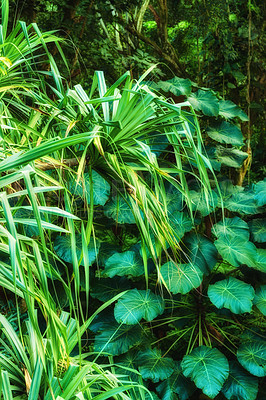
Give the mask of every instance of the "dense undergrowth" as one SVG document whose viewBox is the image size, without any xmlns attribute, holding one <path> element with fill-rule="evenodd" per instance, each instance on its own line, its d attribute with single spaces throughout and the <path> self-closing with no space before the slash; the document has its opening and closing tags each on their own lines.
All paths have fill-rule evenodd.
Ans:
<svg viewBox="0 0 266 400">
<path fill-rule="evenodd" d="M 42 34 L 34 23 L 29 27 L 22 23 L 7 35 L 8 3 L 3 1 L 1 35 L 1 141 L 0 182 L 1 218 L 0 233 L 1 335 L 0 339 L 1 393 L 2 399 L 145 399 L 180 400 L 205 398 L 251 400 L 264 399 L 263 378 L 266 374 L 265 359 L 266 350 L 265 337 L 266 287 L 264 279 L 266 266 L 265 243 L 265 179 L 242 188 L 233 184 L 234 169 L 241 167 L 248 155 L 240 149 L 244 144 L 239 122 L 248 120 L 246 114 L 233 102 L 220 98 L 218 94 L 178 77 L 166 82 L 150 83 L 148 70 L 138 81 L 132 81 L 129 73 L 125 73 L 118 81 L 108 86 L 101 71 L 96 72 L 90 90 L 85 92 L 81 85 L 68 88 L 48 50 L 49 43 L 56 43 L 64 61 L 59 40 L 50 32 Z M 170 95 L 182 96 L 181 103 L 175 103 Z"/>
</svg>

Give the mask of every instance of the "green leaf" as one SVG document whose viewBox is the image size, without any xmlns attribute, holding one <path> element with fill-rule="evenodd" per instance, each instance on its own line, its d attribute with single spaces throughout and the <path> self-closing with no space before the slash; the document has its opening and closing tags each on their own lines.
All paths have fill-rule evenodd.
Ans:
<svg viewBox="0 0 266 400">
<path fill-rule="evenodd" d="M 254 219 L 250 221 L 249 220 L 248 224 L 250 228 L 251 234 L 251 239 L 256 242 L 261 243 L 262 243 L 266 242 L 266 219 Z"/>
<path fill-rule="evenodd" d="M 109 300 L 119 293 L 126 290 L 130 289 L 130 283 L 125 277 L 119 278 L 116 277 L 111 279 L 109 278 L 101 278 L 95 281 L 93 285 L 91 287 L 90 295 L 94 298 L 96 298 L 101 301 L 105 302 Z"/>
<path fill-rule="evenodd" d="M 205 346 L 201 346 L 194 349 L 189 355 L 184 356 L 181 365 L 184 375 L 193 380 L 198 388 L 202 389 L 203 393 L 213 399 L 220 391 L 229 374 L 229 365 L 227 359 L 220 351 L 215 348 L 210 348 Z"/>
<path fill-rule="evenodd" d="M 217 223 L 213 225 L 212 229 L 212 233 L 219 237 L 222 235 L 226 235 L 228 237 L 232 236 L 230 237 L 237 236 L 243 238 L 245 241 L 250 239 L 249 238 L 249 231 L 248 224 L 244 221 L 238 217 L 233 217 L 235 218 L 225 218 L 224 220 Z"/>
<path fill-rule="evenodd" d="M 192 289 L 198 287 L 201 283 L 203 277 L 203 273 L 198 267 L 191 264 L 176 264 L 171 261 L 169 261 L 162 266 L 160 272 L 164 281 L 169 289 L 173 294 L 181 293 L 184 294 L 188 293 Z"/>
<path fill-rule="evenodd" d="M 54 243 L 54 249 L 57 254 L 63 261 L 67 262 L 72 263 L 71 239 L 70 235 L 66 235 L 62 236 L 56 236 Z M 92 237 L 88 246 L 88 252 L 87 256 L 89 261 L 89 265 L 88 266 L 93 264 L 96 260 L 99 250 L 100 245 L 96 240 L 96 244 Z M 82 238 L 79 233 L 76 237 L 76 249 L 77 259 L 79 260 L 81 256 L 82 248 Z M 80 264 L 84 266 L 84 257 Z"/>
<path fill-rule="evenodd" d="M 140 352 L 137 358 L 138 368 L 144 380 L 150 379 L 154 382 L 168 378 L 174 371 L 175 366 L 174 362 L 171 358 L 167 357 L 163 357 L 161 353 L 158 349 L 149 349 Z"/>
<path fill-rule="evenodd" d="M 118 301 L 115 306 L 114 311 L 114 315 L 117 322 L 130 325 L 138 323 L 142 318 L 147 321 L 151 321 L 159 315 L 163 314 L 164 308 L 164 303 L 162 297 L 154 294 L 148 289 L 147 291 L 143 290 L 133 289 L 124 294 Z"/>
<path fill-rule="evenodd" d="M 241 131 L 239 127 L 228 122 L 223 121 L 220 125 L 216 126 L 207 128 L 207 133 L 209 137 L 218 142 L 224 144 L 230 144 L 238 146 L 242 146 L 244 144 L 243 140 L 243 136 Z"/>
<path fill-rule="evenodd" d="M 238 117 L 243 121 L 248 121 L 248 117 L 241 109 L 241 108 L 236 105 L 236 104 L 229 100 L 220 100 L 219 103 L 219 114 L 227 119 Z"/>
<path fill-rule="evenodd" d="M 191 190 L 190 193 L 190 197 L 192 206 L 192 210 L 195 211 L 199 212 L 203 217 L 208 215 L 217 207 L 218 203 L 218 198 L 217 194 L 213 191 L 210 192 L 206 198 L 204 191 L 197 191 Z"/>
<path fill-rule="evenodd" d="M 198 267 L 202 272 L 207 274 L 213 269 L 217 262 L 218 254 L 216 248 L 212 242 L 208 239 L 201 235 L 192 233 L 185 237 L 184 241 L 185 247 L 185 252 L 187 252 L 192 264 Z"/>
<path fill-rule="evenodd" d="M 256 266 L 255 264 L 254 268 L 262 272 L 266 273 L 266 249 L 257 249 L 256 262 Z"/>
<path fill-rule="evenodd" d="M 140 325 L 136 325 L 132 326 L 128 325 L 122 325 L 117 323 L 115 321 L 104 324 L 102 330 L 96 335 L 94 345 L 94 351 L 99 352 L 103 351 L 109 353 L 113 355 L 119 355 L 125 353 L 132 347 L 137 344 L 141 342 L 142 333 L 142 329 Z"/>
<path fill-rule="evenodd" d="M 245 371 L 237 362 L 233 361 L 234 362 L 229 362 L 229 376 L 222 389 L 222 392 L 226 398 L 226 399 L 231 400 L 237 399 L 242 400 L 256 400 L 257 395 L 258 391 L 258 379 Z"/>
<path fill-rule="evenodd" d="M 209 285 L 208 291 L 208 295 L 212 303 L 218 308 L 226 308 L 230 309 L 233 313 L 237 314 L 241 314 L 247 312 L 251 312 L 252 306 L 252 301 L 254 297 L 255 292 L 252 286 L 237 279 L 232 277 L 228 277 L 230 278 L 219 281 L 212 285 Z"/>
<path fill-rule="evenodd" d="M 218 161 L 227 166 L 235 168 L 240 168 L 245 160 L 248 156 L 248 154 L 247 153 L 235 148 L 226 148 L 220 145 L 216 145 L 216 156 L 218 160 Z"/>
<path fill-rule="evenodd" d="M 223 259 L 227 261 L 232 265 L 236 267 L 241 266 L 239 265 L 245 264 L 250 267 L 255 267 L 256 265 L 257 250 L 255 245 L 251 242 L 247 240 L 243 240 L 243 238 L 235 236 L 234 237 L 222 235 L 218 240 L 217 239 L 214 243 L 218 251 L 223 258 Z"/>
<path fill-rule="evenodd" d="M 104 205 L 107 201 L 109 197 L 110 193 L 110 186 L 108 182 L 99 174 L 93 170 L 92 173 L 93 195 L 93 201 L 94 205 Z M 83 180 L 79 181 L 78 186 L 75 179 L 70 180 L 69 185 L 69 191 L 74 195 L 83 198 L 85 193 L 86 200 L 90 204 L 90 173 L 84 173 Z"/>
<path fill-rule="evenodd" d="M 253 195 L 252 192 L 244 191 L 246 192 L 240 192 L 233 195 L 228 199 L 224 202 L 224 206 L 230 211 L 237 212 L 244 215 L 255 214 L 258 212 L 258 207 L 254 197 L 254 193 Z"/>
<path fill-rule="evenodd" d="M 134 251 L 125 251 L 127 252 L 113 254 L 110 258 L 108 258 L 105 264 L 104 274 L 109 277 L 114 277 L 115 275 L 122 276 L 128 275 L 131 276 L 141 276 L 144 272 L 144 268 L 142 258 Z"/>
<path fill-rule="evenodd" d="M 122 197 L 118 196 L 114 198 L 113 198 L 108 202 L 104 208 L 104 214 L 109 218 L 111 218 L 117 222 L 121 224 L 127 223 L 130 224 L 135 224 L 135 219 L 131 208 L 127 202 L 122 198 Z"/>
<path fill-rule="evenodd" d="M 237 358 L 240 364 L 248 371 L 253 375 L 260 377 L 266 376 L 266 343 L 262 341 L 252 341 L 254 342 L 249 342 L 241 344 L 237 352 Z"/>
<path fill-rule="evenodd" d="M 158 81 L 157 86 L 165 92 L 170 92 L 174 94 L 175 96 L 184 95 L 189 95 L 191 92 L 192 84 L 191 86 L 191 81 L 188 79 L 179 78 L 175 76 L 175 77 L 169 80 L 165 81 Z"/>
<path fill-rule="evenodd" d="M 183 375 L 182 370 L 180 364 L 182 363 L 179 361 L 175 361 L 175 369 L 172 375 L 157 386 L 156 390 L 160 395 L 162 400 L 185 400 L 189 399 L 192 394 L 196 389 L 193 383 Z"/>
<path fill-rule="evenodd" d="M 263 285 L 256 289 L 254 300 L 253 302 L 256 307 L 260 310 L 262 314 L 266 316 L 266 285 Z"/>
<path fill-rule="evenodd" d="M 266 178 L 262 181 L 257 182 L 254 188 L 255 196 L 255 201 L 257 202 L 258 206 L 264 206 L 266 203 Z"/>
<path fill-rule="evenodd" d="M 177 238 L 181 239 L 184 235 L 185 233 L 190 231 L 193 227 L 193 223 L 191 218 L 190 217 L 186 212 L 176 211 L 169 216 L 170 224 L 174 231 Z"/>
<path fill-rule="evenodd" d="M 188 98 L 188 100 L 192 106 L 195 110 L 201 110 L 205 115 L 212 116 L 217 116 L 219 113 L 219 102 L 216 96 L 212 93 L 209 91 L 199 90 L 195 93 L 192 93 Z"/>
</svg>

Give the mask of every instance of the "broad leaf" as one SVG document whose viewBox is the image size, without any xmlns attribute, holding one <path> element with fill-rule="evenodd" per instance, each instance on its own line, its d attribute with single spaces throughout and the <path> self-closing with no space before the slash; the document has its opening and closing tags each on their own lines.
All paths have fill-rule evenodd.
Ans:
<svg viewBox="0 0 266 400">
<path fill-rule="evenodd" d="M 158 81 L 157 86 L 165 92 L 170 92 L 174 94 L 175 96 L 184 95 L 189 95 L 191 92 L 192 85 L 190 80 L 176 77 L 166 81 Z"/>
<path fill-rule="evenodd" d="M 97 352 L 105 352 L 109 353 L 113 355 L 118 355 L 122 354 L 126 352 L 133 346 L 141 342 L 142 330 L 140 325 L 133 326 L 127 325 L 122 325 L 113 321 L 103 325 L 103 329 L 96 335 L 94 343 L 94 350 Z"/>
<path fill-rule="evenodd" d="M 218 251 L 223 258 L 223 259 L 227 261 L 234 266 L 237 267 L 243 264 L 245 264 L 251 267 L 256 267 L 257 250 L 255 245 L 251 242 L 247 240 L 243 240 L 243 238 L 236 236 L 232 237 L 223 235 L 217 240 L 214 243 Z"/>
<path fill-rule="evenodd" d="M 104 214 L 109 218 L 111 218 L 117 222 L 121 224 L 127 223 L 129 224 L 133 224 L 135 223 L 135 219 L 131 208 L 129 205 L 129 203 L 124 200 L 121 196 L 116 196 L 118 197 L 113 198 L 105 205 L 104 210 Z"/>
<path fill-rule="evenodd" d="M 208 291 L 208 295 L 212 303 L 218 308 L 226 308 L 230 309 L 233 313 L 237 314 L 241 314 L 247 312 L 251 312 L 252 306 L 252 301 L 254 297 L 255 292 L 252 286 L 237 279 L 232 277 L 228 277 L 230 278 L 220 281 L 219 281 L 212 285 L 209 285 Z"/>
<path fill-rule="evenodd" d="M 253 375 L 260 377 L 266 376 L 266 343 L 263 341 L 252 341 L 254 342 L 249 342 L 241 344 L 237 352 L 237 358 L 241 365 L 248 371 Z"/>
<path fill-rule="evenodd" d="M 124 294 L 118 301 L 115 306 L 114 311 L 114 315 L 117 322 L 130 325 L 136 324 L 143 318 L 147 321 L 151 321 L 159 315 L 163 313 L 164 309 L 164 304 L 163 300 L 161 296 L 156 295 L 149 290 L 146 291 L 144 290 L 133 289 Z"/>
<path fill-rule="evenodd" d="M 243 136 L 241 130 L 237 126 L 225 121 L 220 124 L 220 125 L 208 128 L 207 131 L 209 137 L 218 142 L 224 144 L 231 144 L 237 146 L 241 146 L 244 144 L 243 140 Z"/>
<path fill-rule="evenodd" d="M 226 148 L 220 145 L 216 145 L 216 154 L 218 161 L 227 166 L 235 168 L 240 168 L 245 160 L 248 156 L 248 154 L 238 149 L 234 148 Z"/>
<path fill-rule="evenodd" d="M 255 196 L 255 200 L 259 207 L 260 206 L 264 206 L 266 203 L 266 178 L 262 181 L 257 182 L 254 188 Z"/>
<path fill-rule="evenodd" d="M 266 285 L 263 285 L 256 289 L 254 300 L 253 302 L 256 307 L 260 310 L 262 314 L 266 316 Z"/>
<path fill-rule="evenodd" d="M 129 275 L 130 276 L 141 276 L 144 272 L 144 268 L 142 259 L 139 254 L 134 251 L 125 251 L 127 252 L 113 254 L 110 258 L 108 258 L 105 264 L 104 275 L 112 278 L 116 275 L 121 276 Z"/>
<path fill-rule="evenodd" d="M 227 237 L 231 236 L 232 237 L 237 236 L 243 238 L 245 241 L 249 239 L 249 231 L 248 224 L 244 221 L 238 217 L 233 217 L 235 218 L 225 218 L 224 220 L 217 223 L 213 225 L 212 229 L 212 233 L 219 237 L 222 235 L 226 235 Z"/>
<path fill-rule="evenodd" d="M 54 249 L 57 254 L 63 261 L 67 262 L 72 263 L 71 239 L 71 238 L 68 234 L 63 236 L 56 236 L 54 243 Z M 87 256 L 89 261 L 89 265 L 92 265 L 96 260 L 99 250 L 100 245 L 96 240 L 96 244 L 92 237 L 89 244 L 88 249 Z M 82 237 L 78 234 L 76 237 L 76 251 L 78 262 L 80 258 L 82 250 Z M 84 260 L 83 258 L 80 264 L 84 266 Z"/>
<path fill-rule="evenodd" d="M 191 261 L 193 265 L 197 266 L 204 273 L 209 273 L 213 268 L 216 265 L 218 253 L 215 246 L 210 240 L 205 237 L 201 235 L 192 233 L 185 237 L 184 243 L 185 245 L 185 252 L 188 253 L 188 256 Z"/>
<path fill-rule="evenodd" d="M 225 179 L 218 182 L 221 193 L 224 201 L 231 197 L 231 196 L 240 192 L 244 191 L 244 188 L 241 186 L 233 185 L 231 181 L 227 179 Z M 214 190 L 217 191 L 217 189 Z"/>
<path fill-rule="evenodd" d="M 222 389 L 222 392 L 226 398 L 226 399 L 231 400 L 237 399 L 242 400 L 255 400 L 257 396 L 258 390 L 258 379 L 246 372 L 246 370 L 241 367 L 237 362 L 233 361 L 234 362 L 229 362 L 229 376 Z"/>
<path fill-rule="evenodd" d="M 169 289 L 173 294 L 181 293 L 183 294 L 187 293 L 192 289 L 198 287 L 201 283 L 203 277 L 203 273 L 198 267 L 191 264 L 176 264 L 170 261 L 161 266 L 160 272 L 165 283 Z"/>
<path fill-rule="evenodd" d="M 94 205 L 104 205 L 107 201 L 109 197 L 110 193 L 110 186 L 108 182 L 100 175 L 95 171 L 93 169 L 92 174 L 93 200 Z M 74 195 L 79 196 L 83 198 L 85 193 L 86 201 L 90 204 L 90 187 L 91 189 L 90 174 L 88 173 L 84 173 L 83 180 L 79 181 L 78 186 L 73 178 L 69 184 L 69 191 Z"/>
<path fill-rule="evenodd" d="M 157 386 L 156 390 L 160 395 L 163 400 L 185 400 L 189 399 L 192 394 L 195 390 L 195 386 L 190 379 L 186 378 L 183 374 L 181 369 L 180 362 L 175 361 L 175 369 L 172 375 Z M 178 393 L 178 397 L 176 396 Z"/>
<path fill-rule="evenodd" d="M 189 215 L 185 212 L 181 212 L 177 211 L 169 216 L 170 224 L 174 231 L 176 236 L 181 239 L 184 235 L 185 233 L 190 231 L 193 227 L 193 224 L 192 220 Z"/>
<path fill-rule="evenodd" d="M 215 348 L 211 348 L 204 346 L 196 347 L 189 355 L 184 356 L 181 365 L 184 375 L 193 380 L 198 388 L 202 389 L 203 393 L 213 399 L 220 391 L 229 374 L 229 365 L 227 359 L 220 351 Z"/>
<path fill-rule="evenodd" d="M 262 272 L 266 273 L 266 249 L 257 249 L 256 262 L 256 266 L 255 264 L 254 268 Z"/>
<path fill-rule="evenodd" d="M 90 294 L 92 297 L 102 301 L 105 302 L 109 300 L 119 293 L 126 290 L 130 289 L 130 283 L 125 277 L 117 278 L 119 277 L 115 277 L 111 279 L 109 278 L 101 278 L 95 281 L 91 288 Z"/>
<path fill-rule="evenodd" d="M 258 211 L 258 207 L 254 197 L 254 193 L 246 191 L 244 192 L 240 192 L 233 195 L 228 199 L 225 201 L 224 206 L 229 210 L 235 212 L 239 212 L 237 213 L 247 215 L 252 214 L 256 214 Z"/>
<path fill-rule="evenodd" d="M 195 211 L 199 212 L 203 217 L 208 215 L 209 214 L 215 209 L 218 204 L 218 198 L 217 194 L 213 191 L 206 197 L 203 191 L 200 192 L 192 190 L 190 192 L 190 197 L 192 205 L 192 210 Z"/>
<path fill-rule="evenodd" d="M 229 100 L 220 100 L 219 103 L 219 115 L 221 115 L 227 119 L 231 119 L 237 117 L 238 117 L 243 121 L 248 121 L 248 117 L 245 112 L 241 110 L 241 108 L 236 105 L 236 104 Z"/>
<path fill-rule="evenodd" d="M 260 243 L 262 243 L 266 242 L 266 219 L 255 219 L 250 221 L 249 221 L 248 225 L 249 225 L 251 233 L 251 237 L 253 241 Z"/>
<path fill-rule="evenodd" d="M 154 382 L 168 378 L 174 371 L 175 366 L 174 362 L 171 358 L 167 357 L 163 357 L 160 351 L 156 349 L 149 349 L 140 352 L 137 358 L 138 368 L 144 380 L 150 379 Z"/>
<path fill-rule="evenodd" d="M 194 109 L 199 110 L 201 110 L 205 115 L 212 116 L 217 116 L 219 113 L 219 102 L 216 96 L 211 92 L 209 91 L 199 90 L 195 93 L 192 93 L 188 98 L 188 100 Z"/>
</svg>

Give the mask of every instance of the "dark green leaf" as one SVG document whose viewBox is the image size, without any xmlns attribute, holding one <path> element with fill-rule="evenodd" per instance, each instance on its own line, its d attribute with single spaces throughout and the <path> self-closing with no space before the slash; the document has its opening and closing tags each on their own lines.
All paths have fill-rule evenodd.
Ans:
<svg viewBox="0 0 266 400">
<path fill-rule="evenodd" d="M 231 211 L 246 215 L 251 214 L 256 214 L 258 211 L 258 207 L 254 197 L 254 194 L 251 192 L 244 191 L 246 192 L 240 192 L 233 195 L 228 199 L 226 200 L 224 204 L 225 208 L 226 208 Z"/>
<path fill-rule="evenodd" d="M 228 277 L 230 278 L 220 281 L 219 281 L 212 285 L 209 285 L 208 291 L 208 295 L 212 303 L 218 308 L 226 308 L 230 309 L 233 313 L 237 314 L 241 314 L 247 312 L 251 312 L 252 306 L 252 301 L 254 297 L 255 292 L 252 286 L 237 279 L 232 277 Z"/>
<path fill-rule="evenodd" d="M 109 278 L 101 278 L 95 281 L 91 289 L 90 293 L 92 297 L 102 301 L 105 302 L 109 300 L 119 293 L 126 290 L 130 289 L 130 283 L 125 277 L 119 278 L 116 277 L 111 279 Z"/>
<path fill-rule="evenodd" d="M 192 229 L 193 225 L 192 219 L 190 217 L 186 212 L 182 212 L 178 211 L 173 213 L 169 216 L 170 224 L 174 231 L 177 238 L 181 239 L 184 235 L 185 233 L 190 231 Z"/>
<path fill-rule="evenodd" d="M 258 206 L 264 206 L 266 203 L 266 178 L 262 181 L 257 182 L 254 188 L 255 196 L 255 201 L 257 202 Z"/>
<path fill-rule="evenodd" d="M 164 309 L 164 303 L 162 297 L 154 294 L 148 289 L 147 291 L 143 290 L 133 289 L 124 294 L 118 301 L 115 306 L 114 311 L 114 315 L 117 322 L 130 325 L 136 324 L 143 318 L 147 321 L 151 321 L 159 315 L 163 313 Z"/>
<path fill-rule="evenodd" d="M 251 237 L 253 241 L 260 243 L 262 243 L 266 242 L 266 219 L 254 219 L 250 221 L 249 221 L 248 225 L 249 225 L 251 233 Z"/>
<path fill-rule="evenodd" d="M 188 100 L 192 106 L 195 110 L 201 110 L 205 115 L 212 116 L 217 116 L 219 113 L 219 102 L 216 96 L 212 93 L 209 91 L 199 90 L 195 93 L 192 93 L 188 98 Z"/>
<path fill-rule="evenodd" d="M 243 239 L 243 238 L 236 236 L 232 237 L 223 235 L 217 240 L 214 243 L 218 251 L 223 258 L 223 259 L 227 261 L 234 266 L 237 267 L 243 264 L 245 264 L 251 267 L 255 267 L 256 265 L 257 250 L 255 245 L 251 242 Z"/>
<path fill-rule="evenodd" d="M 256 266 L 255 264 L 254 268 L 262 272 L 266 273 L 266 249 L 257 249 L 256 262 Z"/>
<path fill-rule="evenodd" d="M 227 166 L 235 168 L 240 168 L 245 160 L 248 156 L 248 154 L 238 149 L 234 148 L 226 148 L 220 145 L 216 145 L 216 154 L 218 161 Z"/>
<path fill-rule="evenodd" d="M 224 121 L 220 125 L 213 127 L 209 127 L 207 130 L 208 136 L 212 138 L 214 140 L 220 143 L 225 144 L 230 144 L 238 146 L 242 146 L 244 144 L 243 140 L 243 136 L 241 131 L 237 126 L 230 123 Z"/>
<path fill-rule="evenodd" d="M 236 399 L 243 400 L 255 400 L 257 396 L 258 390 L 258 379 L 246 372 L 246 370 L 241 367 L 238 363 L 234 361 L 229 363 L 229 376 L 222 389 L 222 391 L 227 400 L 232 400 Z"/>
<path fill-rule="evenodd" d="M 147 349 L 147 350 L 140 352 L 137 358 L 138 367 L 143 379 L 150 379 L 154 382 L 168 378 L 174 371 L 175 366 L 174 362 L 171 358 L 167 357 L 163 357 L 160 351 L 156 349 Z"/>
<path fill-rule="evenodd" d="M 260 377 L 266 376 L 266 343 L 262 341 L 256 341 L 254 342 L 249 342 L 241 344 L 237 352 L 237 356 L 238 360 L 243 367 L 253 375 Z"/>
<path fill-rule="evenodd" d="M 118 196 L 109 201 L 104 208 L 104 214 L 109 218 L 111 218 L 117 222 L 121 224 L 127 223 L 129 224 L 133 224 L 135 223 L 135 219 L 130 206 L 129 205 L 122 197 Z"/>
<path fill-rule="evenodd" d="M 220 351 L 215 348 L 211 348 L 204 346 L 196 347 L 189 355 L 184 356 L 181 365 L 184 375 L 193 380 L 198 388 L 202 389 L 203 393 L 213 399 L 220 391 L 229 374 L 229 365 L 227 359 Z"/>
<path fill-rule="evenodd" d="M 190 290 L 199 286 L 202 280 L 203 276 L 202 271 L 198 267 L 191 264 L 176 264 L 171 261 L 169 261 L 161 267 L 160 271 L 165 283 L 169 289 L 173 294 L 181 293 L 184 294 L 189 292 Z"/>
<path fill-rule="evenodd" d="M 110 258 L 108 258 L 105 264 L 104 274 L 109 277 L 114 277 L 115 275 L 122 276 L 128 275 L 131 276 L 141 276 L 144 272 L 144 268 L 142 258 L 134 251 L 125 251 L 127 252 L 113 254 Z"/>
<path fill-rule="evenodd" d="M 218 198 L 217 194 L 213 191 L 207 195 L 207 198 L 202 190 L 201 192 L 192 190 L 190 191 L 190 195 L 192 206 L 192 210 L 195 211 L 199 212 L 203 217 L 206 216 L 212 212 L 217 207 L 218 203 Z"/>
<path fill-rule="evenodd" d="M 100 175 L 96 171 L 92 171 L 93 196 L 93 201 L 94 205 L 104 205 L 107 201 L 109 197 L 110 193 L 110 186 L 108 182 Z M 87 202 L 90 203 L 90 173 L 84 173 L 84 179 L 80 181 L 77 186 L 74 179 L 70 181 L 69 186 L 69 190 L 72 194 L 83 198 L 85 193 Z"/>
<path fill-rule="evenodd" d="M 57 254 L 63 261 L 67 262 L 72 263 L 71 239 L 71 238 L 68 234 L 63 236 L 56 236 L 54 243 L 54 249 Z M 92 265 L 96 260 L 99 250 L 100 245 L 96 240 L 96 244 L 92 237 L 88 246 L 88 254 L 87 256 L 89 261 L 89 265 Z M 76 251 L 78 262 L 80 258 L 82 250 L 82 237 L 78 234 L 76 237 Z M 83 258 L 80 264 L 84 266 L 84 260 Z"/>
<path fill-rule="evenodd" d="M 213 225 L 212 229 L 212 233 L 216 235 L 218 238 L 222 235 L 226 235 L 227 237 L 232 236 L 237 236 L 243 238 L 244 240 L 248 240 L 249 238 L 249 233 L 248 224 L 244 221 L 238 217 L 233 217 L 235 218 L 225 218 L 224 220 L 217 223 Z"/>
<path fill-rule="evenodd" d="M 262 314 L 266 316 L 266 285 L 263 285 L 256 289 L 254 301 L 253 302 L 261 312 Z"/>
<path fill-rule="evenodd" d="M 248 117 L 241 109 L 241 108 L 236 105 L 236 104 L 229 100 L 220 100 L 219 103 L 219 115 L 221 115 L 227 119 L 238 117 L 243 121 L 248 121 Z"/>
<path fill-rule="evenodd" d="M 201 235 L 192 233 L 186 236 L 184 241 L 185 247 L 185 252 L 188 253 L 188 256 L 191 261 L 193 265 L 197 266 L 204 273 L 209 273 L 213 268 L 216 265 L 218 253 L 213 243 L 208 239 Z"/>
</svg>

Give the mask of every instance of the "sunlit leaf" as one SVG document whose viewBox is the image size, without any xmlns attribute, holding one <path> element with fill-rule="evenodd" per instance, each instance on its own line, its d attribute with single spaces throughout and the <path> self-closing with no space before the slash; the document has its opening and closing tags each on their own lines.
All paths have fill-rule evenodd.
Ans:
<svg viewBox="0 0 266 400">
<path fill-rule="evenodd" d="M 134 251 L 128 251 L 121 253 L 116 253 L 106 260 L 104 272 L 105 275 L 111 278 L 116 275 L 121 276 L 129 275 L 130 276 L 141 276 L 144 272 L 144 268 L 142 259 L 139 254 Z"/>
<path fill-rule="evenodd" d="M 213 225 L 212 230 L 212 231 L 218 238 L 222 235 L 226 235 L 227 237 L 232 236 L 236 236 L 241 237 L 245 240 L 249 240 L 249 233 L 248 224 L 240 218 L 239 217 L 235 217 L 233 218 L 226 218 L 223 220 Z"/>
<path fill-rule="evenodd" d="M 242 264 L 246 264 L 250 267 L 256 267 L 256 263 L 257 251 L 256 247 L 251 241 L 245 240 L 241 237 L 236 236 L 232 237 L 223 235 L 217 240 L 214 243 L 218 251 L 224 259 L 234 266 L 237 267 Z"/>
</svg>

